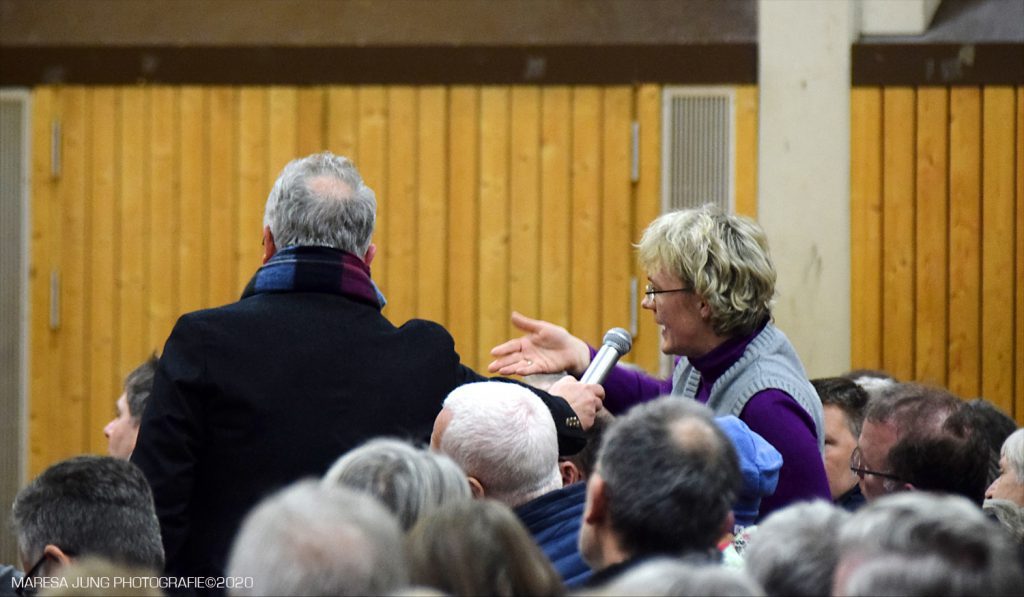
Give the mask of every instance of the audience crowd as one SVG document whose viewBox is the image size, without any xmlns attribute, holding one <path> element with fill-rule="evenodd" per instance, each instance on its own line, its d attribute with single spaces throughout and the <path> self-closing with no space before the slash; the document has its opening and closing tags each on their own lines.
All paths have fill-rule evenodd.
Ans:
<svg viewBox="0 0 1024 597">
<path fill-rule="evenodd" d="M 239 303 L 182 317 L 160 360 L 150 359 L 127 377 L 117 418 L 105 428 L 111 456 L 79 456 L 53 464 L 18 493 L 9 512 L 21 560 L 0 566 L 0 595 L 160 594 L 263 595 L 1024 595 L 1024 430 L 991 401 L 963 399 L 940 387 L 895 379 L 884 372 L 860 370 L 808 381 L 793 347 L 772 323 L 769 309 L 775 277 L 762 230 L 749 220 L 703 208 L 661 216 L 643 236 L 640 261 L 653 272 L 643 302 L 663 328 L 662 350 L 677 357 L 673 380 L 654 380 L 618 365 L 604 387 L 577 381 L 596 351 L 558 326 L 516 315 L 513 320 L 527 335 L 495 347 L 492 373 L 526 375 L 543 384 L 480 376 L 459 364 L 450 338 L 440 325 L 416 321 L 396 329 L 379 314 L 385 299 L 369 276 L 375 201 L 347 159 L 324 153 L 290 163 L 270 194 L 264 232 L 266 260 Z M 265 359 L 235 371 L 225 332 L 253 325 L 263 317 L 283 318 L 242 353 Z M 342 344 L 343 326 L 327 331 L 311 313 L 346 320 L 361 330 Z M 407 356 L 408 378 L 398 368 L 374 369 L 374 363 Z M 268 388 L 236 376 L 271 378 L 284 362 L 289 369 Z M 357 385 L 337 391 L 347 376 L 360 377 Z M 443 366 L 427 384 L 415 376 Z M 321 333 L 313 349 L 300 338 Z M 334 361 L 349 362 L 340 370 L 324 371 Z M 360 218 L 344 210 L 359 202 Z M 705 264 L 691 260 L 702 249 Z"/>
</svg>

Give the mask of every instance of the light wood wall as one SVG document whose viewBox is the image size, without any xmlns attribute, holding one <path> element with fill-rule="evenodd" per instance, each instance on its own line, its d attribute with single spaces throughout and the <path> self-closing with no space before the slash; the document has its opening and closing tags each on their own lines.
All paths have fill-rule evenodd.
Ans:
<svg viewBox="0 0 1024 597">
<path fill-rule="evenodd" d="M 851 92 L 852 358 L 854 367 L 883 368 L 897 377 L 947 386 L 963 398 L 983 396 L 1024 422 L 1024 87 L 858 87 Z"/>
<path fill-rule="evenodd" d="M 389 300 L 385 313 L 396 324 L 416 316 L 440 321 L 451 331 L 465 362 L 480 371 L 487 365 L 489 348 L 517 333 L 508 323 L 511 309 L 557 322 L 596 344 L 607 327 L 629 325 L 631 277 L 644 281 L 631 245 L 660 210 L 660 85 L 603 87 L 383 86 L 329 87 L 41 87 L 33 90 L 29 469 L 32 476 L 56 460 L 84 452 L 105 453 L 104 425 L 111 417 L 124 375 L 161 346 L 180 313 L 233 301 L 260 263 L 262 208 L 273 179 L 288 160 L 324 149 L 352 157 L 380 201 L 373 276 Z M 741 87 L 737 99 L 737 210 L 756 215 L 756 87 Z M 641 312 L 633 361 L 655 371 L 658 366 L 657 331 L 649 315 Z M 639 181 L 630 182 L 632 121 L 640 123 Z M 51 277 L 59 280 L 59 321 L 51 321 Z M 53 123 L 59 123 L 59 173 L 53 173 Z"/>
</svg>

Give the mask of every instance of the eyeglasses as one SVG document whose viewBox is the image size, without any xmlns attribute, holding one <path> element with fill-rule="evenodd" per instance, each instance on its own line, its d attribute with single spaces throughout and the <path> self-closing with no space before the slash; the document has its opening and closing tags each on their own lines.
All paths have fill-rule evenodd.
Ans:
<svg viewBox="0 0 1024 597">
<path fill-rule="evenodd" d="M 20 584 L 15 587 L 15 594 L 19 597 L 30 597 L 36 594 L 41 585 L 38 586 L 29 580 L 39 575 L 41 569 L 50 556 L 44 553 L 39 559 L 25 574 Z M 70 551 L 64 551 L 65 555 L 74 556 L 75 554 Z"/>
<path fill-rule="evenodd" d="M 861 450 L 858 446 L 851 454 L 849 469 L 861 479 L 868 475 L 899 481 L 902 481 L 899 477 L 890 473 L 877 472 L 863 467 Z"/>
<path fill-rule="evenodd" d="M 695 289 L 691 288 L 683 288 L 663 290 L 658 290 L 654 288 L 653 284 L 649 283 L 646 285 L 643 295 L 648 299 L 653 299 L 658 294 L 676 292 L 691 292 Z"/>
</svg>

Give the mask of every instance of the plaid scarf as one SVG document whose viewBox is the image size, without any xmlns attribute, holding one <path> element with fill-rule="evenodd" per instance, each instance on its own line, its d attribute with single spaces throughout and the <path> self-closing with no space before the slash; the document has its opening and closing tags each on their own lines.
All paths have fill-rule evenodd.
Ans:
<svg viewBox="0 0 1024 597">
<path fill-rule="evenodd" d="M 354 255 L 334 248 L 309 246 L 293 246 L 279 251 L 258 270 L 243 292 L 242 298 L 264 293 L 289 292 L 317 292 L 335 294 L 382 309 L 386 301 L 371 279 L 369 265 Z"/>
</svg>

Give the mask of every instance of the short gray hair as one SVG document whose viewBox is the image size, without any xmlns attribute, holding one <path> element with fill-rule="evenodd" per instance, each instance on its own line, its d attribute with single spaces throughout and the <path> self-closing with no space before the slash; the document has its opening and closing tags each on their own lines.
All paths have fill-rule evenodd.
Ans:
<svg viewBox="0 0 1024 597">
<path fill-rule="evenodd" d="M 339 486 L 326 487 L 312 479 L 298 482 L 268 497 L 247 515 L 235 540 L 227 567 L 228 576 L 253 578 L 252 585 L 231 592 L 238 595 L 360 595 L 383 594 L 400 588 L 408 584 L 408 570 L 403 548 L 403 536 L 396 520 L 382 505 L 369 495 Z"/>
<path fill-rule="evenodd" d="M 484 487 L 487 496 L 514 507 L 560 487 L 561 478 L 558 466 L 558 444 L 557 433 L 551 413 L 540 398 L 527 388 L 513 383 L 487 381 L 461 385 L 449 394 L 443 405 L 453 416 L 440 440 L 440 450 L 451 457 L 470 476 L 477 478 Z"/>
<path fill-rule="evenodd" d="M 649 272 L 665 271 L 678 277 L 712 306 L 711 323 L 716 333 L 726 336 L 750 333 L 770 318 L 777 274 L 769 253 L 768 243 L 763 230 L 756 222 L 742 216 L 725 214 L 709 204 L 700 208 L 669 212 L 655 219 L 644 232 L 638 246 L 640 264 Z"/>
<path fill-rule="evenodd" d="M 368 250 L 375 224 L 377 204 L 374 191 L 364 183 L 360 174 L 349 158 L 323 152 L 289 162 L 278 177 L 267 199 L 263 224 L 269 227 L 278 249 L 294 246 L 321 246 L 335 248 L 362 257 Z"/>
<path fill-rule="evenodd" d="M 720 536 L 720 532 L 742 485 L 742 477 L 736 452 L 731 442 L 715 422 L 711 410 L 694 401 L 667 396 L 634 407 L 611 425 L 600 448 L 596 471 L 604 480 L 609 522 L 624 549 L 634 554 L 649 553 L 683 553 L 714 548 Z"/>
<path fill-rule="evenodd" d="M 162 571 L 164 564 L 164 550 L 150 486 L 142 472 L 131 462 L 104 456 L 77 456 L 52 465 L 18 493 L 12 506 L 12 520 L 22 557 L 28 561 L 39 559 L 46 545 L 52 544 L 78 557 L 98 556 L 115 563 Z"/>
<path fill-rule="evenodd" d="M 1000 452 L 1000 457 L 1005 457 L 1010 467 L 1016 476 L 1018 483 L 1024 484 L 1024 428 L 1020 428 L 1009 435 L 1002 445 Z"/>
<path fill-rule="evenodd" d="M 335 462 L 325 475 L 323 481 L 324 485 L 339 485 L 366 492 L 377 498 L 395 514 L 402 528 L 407 531 L 422 516 L 432 511 L 442 504 L 454 500 L 471 499 L 471 494 L 464 471 L 446 455 L 415 447 L 401 440 L 389 438 L 376 438 L 350 451 Z"/>
<path fill-rule="evenodd" d="M 839 534 L 840 566 L 857 566 L 873 559 L 900 556 L 917 559 L 933 557 L 940 559 L 949 570 L 955 586 L 949 594 L 972 595 L 995 595 L 1016 594 L 1024 583 L 1024 573 L 1018 560 L 1017 549 L 1006 533 L 999 532 L 979 507 L 962 496 L 934 494 L 920 491 L 911 491 L 882 496 L 861 509 L 842 526 Z"/>
<path fill-rule="evenodd" d="M 757 528 L 744 551 L 745 568 L 769 595 L 813 596 L 830 594 L 838 558 L 837 532 L 850 515 L 830 503 L 821 500 L 812 502 L 797 503 L 769 515 Z"/>
<path fill-rule="evenodd" d="M 711 565 L 697 566 L 670 557 L 659 557 L 647 561 L 629 570 L 600 589 L 597 594 L 602 595 L 629 596 L 699 596 L 718 597 L 745 596 L 754 597 L 765 595 L 760 587 L 742 570 Z"/>
</svg>

